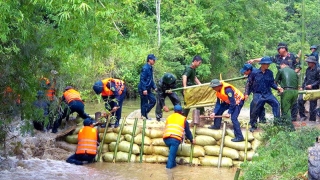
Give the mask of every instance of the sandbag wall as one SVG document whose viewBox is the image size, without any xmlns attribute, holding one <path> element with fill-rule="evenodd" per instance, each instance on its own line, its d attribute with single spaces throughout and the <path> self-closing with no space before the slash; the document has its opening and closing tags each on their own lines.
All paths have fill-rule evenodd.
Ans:
<svg viewBox="0 0 320 180">
<path fill-rule="evenodd" d="M 134 135 L 131 156 L 129 162 L 140 162 L 140 154 L 142 139 L 142 126 L 137 126 L 135 132 L 133 132 L 133 125 L 128 124 L 124 126 L 119 139 L 119 143 L 117 147 L 117 154 L 114 160 L 114 152 L 116 148 L 116 144 L 120 129 L 120 127 L 116 128 L 109 128 L 106 134 L 102 151 L 102 159 L 106 162 L 128 162 L 128 154 L 133 133 Z M 222 130 L 215 130 L 199 127 L 196 129 L 195 136 L 196 143 L 194 147 L 192 164 L 206 166 L 218 166 L 218 160 L 222 135 Z M 169 148 L 165 144 L 162 138 L 164 126 L 164 122 L 159 122 L 163 124 L 158 124 L 155 126 L 149 126 L 145 129 L 144 144 L 142 162 L 153 163 L 166 163 L 169 152 Z M 244 159 L 245 155 L 245 142 L 232 142 L 231 139 L 235 137 L 232 129 L 227 128 L 226 133 L 222 157 L 221 166 L 224 167 L 238 166 Z M 261 137 L 258 131 L 253 133 L 248 132 L 247 155 L 247 160 L 251 160 L 254 154 L 261 141 Z M 190 158 L 191 144 L 187 142 L 180 145 L 177 153 L 177 157 L 176 161 L 182 164 L 189 164 Z M 73 134 L 66 137 L 66 141 L 69 143 L 77 144 L 77 133 L 82 126 L 79 126 L 73 133 Z M 100 140 L 103 139 L 104 128 L 98 128 Z M 242 130 L 244 137 L 246 136 L 246 130 Z"/>
</svg>

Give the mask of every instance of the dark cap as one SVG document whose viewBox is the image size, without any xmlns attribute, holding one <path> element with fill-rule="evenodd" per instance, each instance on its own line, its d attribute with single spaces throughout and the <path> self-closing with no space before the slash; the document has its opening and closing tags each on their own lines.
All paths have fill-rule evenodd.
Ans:
<svg viewBox="0 0 320 180">
<path fill-rule="evenodd" d="M 259 64 L 271 64 L 272 62 L 270 57 L 268 56 L 263 57 L 260 61 Z"/>
<path fill-rule="evenodd" d="M 288 47 L 286 43 L 282 42 L 280 42 L 279 44 L 278 42 L 277 50 L 281 49 L 279 48 L 285 48 L 288 52 Z"/>
<path fill-rule="evenodd" d="M 157 59 L 154 54 L 149 54 L 147 57 L 147 61 L 148 63 L 149 59 L 156 60 L 157 60 Z"/>
<path fill-rule="evenodd" d="M 83 121 L 83 125 L 86 126 L 91 126 L 89 125 L 93 124 L 93 122 L 91 118 L 87 118 Z"/>
<path fill-rule="evenodd" d="M 174 106 L 174 112 L 182 112 L 182 108 L 181 105 L 178 104 Z"/>
<path fill-rule="evenodd" d="M 241 72 L 239 73 L 244 74 L 244 72 L 246 72 L 248 70 L 252 70 L 252 65 L 247 63 L 248 64 L 244 64 L 243 68 L 239 71 Z"/>
<path fill-rule="evenodd" d="M 310 48 L 310 50 L 313 49 L 317 50 L 317 46 L 316 45 L 312 45 Z"/>
<path fill-rule="evenodd" d="M 213 79 L 210 83 L 210 87 L 213 87 L 211 88 L 217 87 L 222 85 L 220 81 L 217 79 Z"/>
<path fill-rule="evenodd" d="M 67 86 L 65 89 L 65 91 L 70 90 L 68 89 L 73 89 L 73 87 L 71 86 Z"/>
<path fill-rule="evenodd" d="M 306 62 L 315 63 L 317 63 L 317 61 L 315 57 L 316 56 L 309 56 L 306 60 Z"/>
</svg>

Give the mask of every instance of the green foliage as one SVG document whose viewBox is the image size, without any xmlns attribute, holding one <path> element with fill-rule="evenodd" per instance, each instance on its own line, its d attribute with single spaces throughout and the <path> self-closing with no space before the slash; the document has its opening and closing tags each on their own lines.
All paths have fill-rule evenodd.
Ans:
<svg viewBox="0 0 320 180">
<path fill-rule="evenodd" d="M 318 129 L 308 127 L 299 129 L 293 132 L 283 131 L 283 129 L 273 126 L 269 126 L 271 127 L 264 128 L 263 135 L 264 139 L 264 143 L 258 148 L 257 152 L 257 156 L 254 156 L 252 162 L 247 162 L 241 165 L 244 172 L 240 179 L 255 179 L 259 180 L 268 179 L 295 179 L 298 175 L 307 171 L 308 167 L 308 158 L 308 153 L 307 149 L 314 145 L 315 139 L 319 134 L 320 130 Z"/>
</svg>

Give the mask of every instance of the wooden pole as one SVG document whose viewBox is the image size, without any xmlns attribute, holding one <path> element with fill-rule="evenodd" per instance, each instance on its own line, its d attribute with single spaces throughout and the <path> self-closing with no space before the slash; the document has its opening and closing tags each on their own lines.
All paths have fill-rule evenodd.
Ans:
<svg viewBox="0 0 320 180">
<path fill-rule="evenodd" d="M 223 150 L 225 138 L 226 128 L 226 123 L 227 122 L 223 121 L 223 125 L 222 140 L 220 146 L 219 156 L 218 163 L 218 168 L 220 168 L 222 159 Z"/>
<path fill-rule="evenodd" d="M 247 122 L 246 127 L 245 142 L 245 148 L 244 159 L 244 163 L 247 159 L 247 155 L 248 141 L 248 136 L 249 126 L 249 122 Z"/>
<path fill-rule="evenodd" d="M 192 165 L 193 159 L 194 149 L 194 145 L 192 142 L 191 147 L 190 155 L 189 164 Z M 195 138 L 196 126 L 197 126 L 194 122 L 193 131 L 193 135 L 194 137 L 192 138 Z"/>
<path fill-rule="evenodd" d="M 130 147 L 128 155 L 128 162 L 130 162 L 131 158 L 131 156 L 133 145 L 135 134 L 137 124 L 138 120 L 138 118 L 135 118 L 134 122 L 133 131 L 131 135 L 132 135 L 132 137 L 130 143 Z"/>
<path fill-rule="evenodd" d="M 168 90 L 165 91 L 168 92 L 169 92 L 181 90 L 192 88 L 204 86 L 207 86 L 211 84 L 209 83 L 206 83 L 202 84 L 196 85 L 184 87 Z M 243 76 L 234 78 L 223 80 L 221 81 L 228 82 L 244 79 L 248 77 L 246 76 Z"/>
<path fill-rule="evenodd" d="M 146 119 L 143 119 L 143 123 L 142 136 L 141 148 L 140 153 L 140 163 L 142 163 L 142 160 L 144 152 L 144 139 L 145 133 L 146 123 Z"/>
<path fill-rule="evenodd" d="M 110 120 L 109 115 L 106 121 L 106 124 L 103 135 L 102 140 L 99 145 L 99 147 L 98 156 L 96 156 L 96 160 L 97 162 L 101 162 L 101 155 L 103 146 L 105 139 L 106 134 L 109 124 Z"/>
<path fill-rule="evenodd" d="M 116 160 L 118 147 L 120 139 L 123 129 L 124 126 L 126 121 L 126 117 L 125 117 L 120 127 L 120 128 L 117 139 L 114 152 L 113 158 L 113 162 L 114 164 Z"/>
</svg>

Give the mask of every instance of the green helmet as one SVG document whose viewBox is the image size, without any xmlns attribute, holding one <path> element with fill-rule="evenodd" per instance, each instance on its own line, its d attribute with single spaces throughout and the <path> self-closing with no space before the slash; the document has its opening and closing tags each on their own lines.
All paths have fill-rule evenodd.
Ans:
<svg viewBox="0 0 320 180">
<path fill-rule="evenodd" d="M 176 79 L 173 74 L 169 73 L 165 73 L 162 79 L 165 84 L 171 84 L 175 82 L 176 80 Z"/>
</svg>

